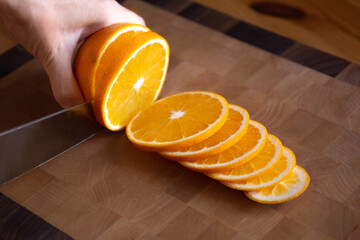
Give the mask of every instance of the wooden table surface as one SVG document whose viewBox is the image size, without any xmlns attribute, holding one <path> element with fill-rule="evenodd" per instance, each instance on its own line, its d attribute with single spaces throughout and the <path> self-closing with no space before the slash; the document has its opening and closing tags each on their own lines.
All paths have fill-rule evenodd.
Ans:
<svg viewBox="0 0 360 240">
<path fill-rule="evenodd" d="M 360 63 L 360 5 L 358 1 L 328 0 L 283 0 L 269 1 L 247 0 L 224 0 L 220 1 L 214 0 L 193 0 L 197 2 L 251 23 L 279 34 L 296 40 L 300 42 L 355 62 Z"/>
<path fill-rule="evenodd" d="M 287 203 L 275 205 L 262 205 L 247 199 L 243 193 L 228 188 L 202 174 L 193 172 L 172 161 L 168 161 L 156 154 L 139 150 L 132 146 L 123 132 L 102 131 L 90 139 L 21 177 L 0 187 L 1 193 L 71 237 L 78 239 L 301 239 L 360 239 L 360 87 L 329 76 L 267 52 L 181 17 L 140 1 L 129 1 L 124 5 L 136 9 L 147 21 L 148 26 L 168 40 L 171 50 L 170 67 L 161 97 L 188 90 L 206 90 L 222 94 L 230 103 L 240 105 L 248 110 L 251 118 L 264 124 L 269 132 L 278 136 L 285 146 L 290 147 L 295 153 L 298 164 L 308 170 L 311 180 L 309 187 L 300 197 Z M 0 118 L 0 123 L 2 130 L 60 109 L 52 98 L 46 75 L 37 60 L 32 60 L 0 80 L 0 109 L 4 117 Z M 6 217 L 0 220 L 0 236 L 15 236 L 5 235 Z M 23 227 L 22 218 L 17 218 L 18 229 Z M 12 212 L 13 203 L 8 205 L 8 211 Z"/>
</svg>

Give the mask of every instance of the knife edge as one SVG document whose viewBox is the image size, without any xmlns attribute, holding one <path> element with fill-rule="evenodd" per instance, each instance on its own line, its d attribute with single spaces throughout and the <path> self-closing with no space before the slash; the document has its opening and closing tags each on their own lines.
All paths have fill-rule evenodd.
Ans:
<svg viewBox="0 0 360 240">
<path fill-rule="evenodd" d="M 92 109 L 92 102 L 87 102 L 72 108 L 65 109 L 5 131 L 0 134 L 0 185 L 13 179 L 50 160 L 91 137 L 104 127 L 99 125 L 95 119 Z"/>
</svg>

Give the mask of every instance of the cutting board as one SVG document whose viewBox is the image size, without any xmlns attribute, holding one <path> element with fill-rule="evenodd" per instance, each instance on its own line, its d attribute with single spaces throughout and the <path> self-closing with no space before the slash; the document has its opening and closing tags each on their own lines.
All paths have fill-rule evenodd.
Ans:
<svg viewBox="0 0 360 240">
<path fill-rule="evenodd" d="M 277 135 L 284 144 L 295 152 L 298 164 L 308 170 L 311 180 L 309 187 L 299 198 L 283 204 L 273 205 L 258 204 L 246 198 L 242 192 L 230 189 L 200 173 L 192 172 L 173 161 L 166 160 L 154 153 L 137 150 L 128 140 L 124 132 L 102 131 L 90 139 L 23 176 L 1 187 L 2 193 L 43 219 L 76 239 L 302 239 L 341 239 L 359 236 L 360 206 L 360 89 L 351 85 L 266 52 L 185 19 L 142 2 L 128 1 L 127 7 L 135 8 L 147 21 L 148 26 L 168 40 L 171 50 L 170 66 L 161 97 L 188 90 L 206 90 L 222 94 L 230 103 L 240 105 L 248 110 L 251 118 L 264 124 L 270 133 Z M 46 76 L 35 60 L 18 70 L 24 75 Z"/>
</svg>

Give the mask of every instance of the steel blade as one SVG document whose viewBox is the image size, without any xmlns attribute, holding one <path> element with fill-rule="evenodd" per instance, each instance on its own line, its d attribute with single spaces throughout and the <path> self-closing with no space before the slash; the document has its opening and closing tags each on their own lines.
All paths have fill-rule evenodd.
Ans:
<svg viewBox="0 0 360 240">
<path fill-rule="evenodd" d="M 50 115 L 0 133 L 0 185 L 21 175 L 69 149 L 90 137 L 103 128 L 95 121 L 91 103 L 88 102 L 73 108 L 63 110 Z"/>
</svg>

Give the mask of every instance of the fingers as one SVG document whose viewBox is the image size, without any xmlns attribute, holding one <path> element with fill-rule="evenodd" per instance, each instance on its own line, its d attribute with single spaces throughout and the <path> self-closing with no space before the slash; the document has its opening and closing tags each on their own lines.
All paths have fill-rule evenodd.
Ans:
<svg viewBox="0 0 360 240">
<path fill-rule="evenodd" d="M 50 62 L 48 56 L 43 58 L 48 60 L 43 64 L 49 76 L 51 85 L 55 99 L 64 108 L 70 107 L 84 102 L 82 95 L 72 70 L 72 56 L 74 52 L 76 43 L 92 34 L 100 29 L 116 23 L 133 23 L 143 25 L 145 25 L 143 18 L 114 1 L 101 2 L 99 6 L 94 5 L 85 11 L 86 18 L 73 18 L 71 23 L 66 23 L 69 25 L 73 24 L 78 27 L 80 33 L 76 38 L 76 34 L 69 35 L 66 33 L 60 34 L 64 41 L 68 41 L 69 46 L 65 46 L 58 42 L 58 44 L 51 44 L 51 49 L 57 51 L 52 56 Z"/>
<path fill-rule="evenodd" d="M 105 15 L 105 22 L 106 22 L 110 25 L 116 23 L 129 23 L 143 25 L 145 26 L 145 22 L 143 18 L 134 12 L 126 8 L 114 1 L 113 2 L 109 2 L 107 9 L 108 10 L 106 14 Z"/>
<path fill-rule="evenodd" d="M 64 108 L 70 107 L 84 102 L 82 95 L 72 70 L 72 57 L 77 43 L 100 29 L 116 23 L 131 23 L 145 25 L 143 18 L 126 8 L 122 6 L 115 1 L 95 1 L 91 4 L 79 5 L 78 8 L 65 9 L 64 13 L 59 18 L 61 23 L 58 27 L 59 33 L 52 36 L 48 42 L 51 42 L 49 46 L 51 52 L 50 56 L 47 55 L 40 59 L 44 59 L 43 64 L 48 74 L 55 99 Z M 66 26 L 65 31 L 61 30 L 61 26 Z M 80 12 L 76 9 L 83 9 Z M 61 11 L 57 9 L 56 11 Z"/>
<path fill-rule="evenodd" d="M 17 6 L 12 8 L 17 15 L 12 13 L 12 17 L 17 17 L 15 22 L 11 17 L 9 21 L 16 30 L 15 35 L 22 45 L 34 55 L 43 65 L 49 77 L 54 96 L 55 98 L 62 107 L 70 107 L 81 103 L 84 101 L 80 90 L 72 70 L 72 56 L 77 43 L 100 29 L 116 23 L 132 23 L 145 25 L 144 19 L 131 11 L 123 7 L 114 0 L 70 0 L 60 4 L 59 1 L 53 0 L 39 2 L 37 1 L 26 1 L 25 5 L 21 0 Z"/>
<path fill-rule="evenodd" d="M 47 73 L 49 77 L 51 86 L 54 96 L 55 100 L 64 108 L 68 108 L 80 104 L 84 102 L 82 95 L 72 70 L 71 59 L 73 51 L 72 49 L 63 49 L 54 56 L 47 64 L 43 64 Z"/>
<path fill-rule="evenodd" d="M 118 22 L 123 21 L 121 22 L 132 23 L 146 26 L 144 19 L 134 12 L 118 4 L 117 14 L 114 14 L 114 16 L 118 19 L 116 19 Z M 123 16 L 122 16 L 118 13 L 123 12 Z"/>
</svg>

